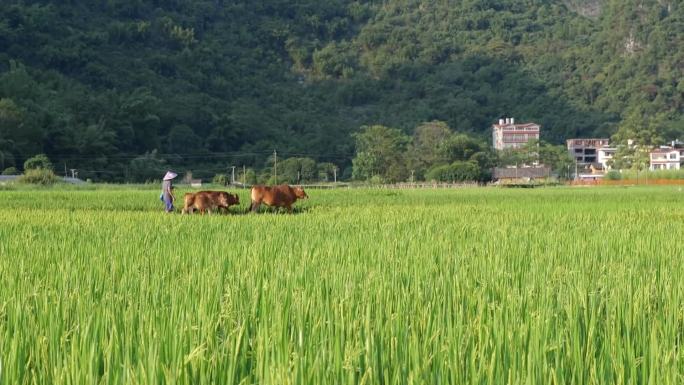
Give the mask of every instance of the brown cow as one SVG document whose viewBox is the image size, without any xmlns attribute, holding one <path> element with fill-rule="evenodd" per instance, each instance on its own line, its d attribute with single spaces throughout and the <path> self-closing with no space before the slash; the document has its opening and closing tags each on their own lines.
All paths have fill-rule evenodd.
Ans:
<svg viewBox="0 0 684 385">
<path fill-rule="evenodd" d="M 256 212 L 262 203 L 271 206 L 287 208 L 290 213 L 292 212 L 292 206 L 296 201 L 298 199 L 305 199 L 309 197 L 301 187 L 292 187 L 286 184 L 275 186 L 269 186 L 257 185 L 252 187 L 251 192 L 251 205 L 250 209 L 254 212 Z"/>
<path fill-rule="evenodd" d="M 213 210 L 219 210 L 224 207 L 228 212 L 230 205 L 239 204 L 239 199 L 238 195 L 229 193 L 222 191 L 200 191 L 196 193 L 186 193 L 184 197 L 184 207 L 181 213 L 193 213 L 196 208 L 203 214 L 207 211 L 210 215 Z"/>
</svg>

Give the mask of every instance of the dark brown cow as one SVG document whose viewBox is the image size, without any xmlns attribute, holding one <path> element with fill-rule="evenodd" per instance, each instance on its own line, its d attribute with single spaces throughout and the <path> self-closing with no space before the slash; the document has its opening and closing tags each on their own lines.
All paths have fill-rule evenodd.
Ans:
<svg viewBox="0 0 684 385">
<path fill-rule="evenodd" d="M 184 197 L 184 207 L 181 213 L 192 213 L 196 208 L 202 215 L 206 212 L 210 213 L 214 210 L 219 210 L 223 207 L 227 212 L 231 205 L 239 204 L 239 198 L 236 194 L 232 194 L 222 191 L 200 191 L 196 193 L 186 193 Z"/>
<path fill-rule="evenodd" d="M 298 199 L 305 199 L 309 197 L 301 187 L 292 187 L 286 184 L 275 186 L 269 186 L 257 185 L 252 187 L 251 192 L 251 205 L 250 209 L 254 212 L 256 212 L 262 203 L 271 206 L 287 208 L 290 213 L 292 212 L 292 206 L 296 201 Z"/>
</svg>

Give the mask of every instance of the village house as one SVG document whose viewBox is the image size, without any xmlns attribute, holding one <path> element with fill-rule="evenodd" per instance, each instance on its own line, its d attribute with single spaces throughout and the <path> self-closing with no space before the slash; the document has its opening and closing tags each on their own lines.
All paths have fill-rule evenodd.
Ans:
<svg viewBox="0 0 684 385">
<path fill-rule="evenodd" d="M 588 138 L 586 139 L 579 138 L 575 139 L 569 139 L 566 141 L 568 150 L 570 154 L 575 160 L 579 167 L 586 168 L 593 163 L 600 163 L 598 156 L 598 153 L 601 148 L 609 145 L 609 139 L 605 138 Z"/>
<path fill-rule="evenodd" d="M 517 149 L 523 147 L 530 139 L 539 140 L 540 136 L 540 125 L 533 123 L 515 124 L 514 118 L 507 118 L 499 120 L 498 124 L 492 125 L 493 145 L 496 150 L 513 149 Z"/>
<path fill-rule="evenodd" d="M 605 138 L 575 138 L 566 140 L 566 145 L 570 156 L 574 159 L 576 164 L 575 173 L 575 178 L 582 180 L 594 180 L 601 179 L 604 175 L 605 171 L 609 169 L 608 162 L 614 155 L 616 149 L 609 147 L 609 139 Z"/>
<path fill-rule="evenodd" d="M 659 148 L 653 149 L 650 153 L 650 165 L 649 169 L 653 171 L 656 170 L 676 170 L 680 169 L 682 158 L 682 153 L 684 153 L 684 149 L 678 149 L 676 148 L 663 146 Z"/>
<path fill-rule="evenodd" d="M 601 163 L 596 162 L 592 163 L 585 169 L 578 170 L 578 172 L 575 176 L 575 180 L 588 181 L 595 181 L 602 180 L 605 176 L 605 172 L 606 170 Z"/>
</svg>

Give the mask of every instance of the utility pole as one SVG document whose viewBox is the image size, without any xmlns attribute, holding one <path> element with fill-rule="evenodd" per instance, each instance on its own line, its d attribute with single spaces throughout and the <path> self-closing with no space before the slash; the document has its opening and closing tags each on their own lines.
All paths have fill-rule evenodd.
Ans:
<svg viewBox="0 0 684 385">
<path fill-rule="evenodd" d="M 337 166 L 334 166 L 333 169 L 334 179 L 334 183 L 337 183 Z"/>
<path fill-rule="evenodd" d="M 66 177 L 68 176 L 66 163 L 64 163 L 64 176 Z"/>
<path fill-rule="evenodd" d="M 72 178 L 75 178 L 76 173 L 76 169 L 70 169 L 72 176 Z"/>
<path fill-rule="evenodd" d="M 231 183 L 231 185 L 234 185 L 235 183 L 235 166 L 231 166 L 232 170 Z"/>
<path fill-rule="evenodd" d="M 411 177 L 410 181 L 412 185 L 414 182 L 414 170 L 411 170 Z"/>
<path fill-rule="evenodd" d="M 277 178 L 277 152 L 274 148 L 274 184 L 278 185 Z"/>
</svg>

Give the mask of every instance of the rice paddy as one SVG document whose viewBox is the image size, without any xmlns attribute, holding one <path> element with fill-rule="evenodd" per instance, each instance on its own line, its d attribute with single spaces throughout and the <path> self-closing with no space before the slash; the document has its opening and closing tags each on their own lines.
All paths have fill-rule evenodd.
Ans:
<svg viewBox="0 0 684 385">
<path fill-rule="evenodd" d="M 637 187 L 633 188 L 553 188 L 534 190 L 479 188 L 448 190 L 367 190 L 307 191 L 311 199 L 297 203 L 296 214 L 273 213 L 243 214 L 249 203 L 247 191 L 239 191 L 242 205 L 230 215 L 165 215 L 156 191 L 125 190 L 107 191 L 0 191 L 0 384 L 684 384 L 684 194 L 679 187 Z"/>
</svg>

